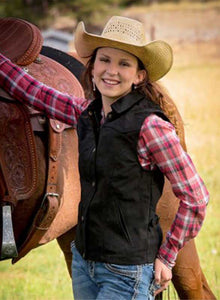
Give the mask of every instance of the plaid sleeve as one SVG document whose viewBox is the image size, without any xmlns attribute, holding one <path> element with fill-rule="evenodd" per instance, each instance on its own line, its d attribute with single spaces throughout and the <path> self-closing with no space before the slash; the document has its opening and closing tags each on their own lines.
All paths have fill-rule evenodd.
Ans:
<svg viewBox="0 0 220 300">
<path fill-rule="evenodd" d="M 209 194 L 202 180 L 198 174 L 192 161 L 188 154 L 181 147 L 179 139 L 172 124 L 163 120 L 159 117 L 155 115 L 150 115 L 144 122 L 141 129 L 138 147 L 139 159 L 143 167 L 148 167 L 150 162 L 152 168 L 153 167 L 157 166 L 170 181 L 175 196 L 181 201 L 174 221 L 166 237 L 165 241 L 161 246 L 158 253 L 158 257 L 170 268 L 174 266 L 177 254 L 187 241 L 193 238 L 198 234 L 204 219 L 207 205 L 209 198 Z"/>
<path fill-rule="evenodd" d="M 57 119 L 74 127 L 76 127 L 77 122 L 80 114 L 89 105 L 89 101 L 62 93 L 39 82 L 25 72 L 20 68 L 15 65 L 2 55 L 0 53 L 0 86 L 12 96 L 19 101 L 45 113 L 49 118 L 53 118 Z"/>
</svg>

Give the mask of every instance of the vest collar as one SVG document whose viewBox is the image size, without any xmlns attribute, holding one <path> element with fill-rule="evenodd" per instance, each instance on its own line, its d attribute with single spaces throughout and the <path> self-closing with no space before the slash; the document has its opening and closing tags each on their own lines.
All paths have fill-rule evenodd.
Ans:
<svg viewBox="0 0 220 300">
<path fill-rule="evenodd" d="M 115 114 L 120 114 L 128 110 L 138 102 L 145 97 L 144 95 L 137 91 L 133 91 L 123 97 L 120 98 L 115 102 L 111 105 L 112 111 L 113 112 L 117 113 Z M 89 110 L 95 111 L 99 113 L 100 115 L 102 104 L 102 102 L 100 98 L 93 100 L 89 106 Z"/>
<path fill-rule="evenodd" d="M 138 102 L 145 97 L 144 95 L 137 91 L 133 91 L 131 92 L 123 97 L 122 97 L 115 102 L 111 105 L 112 111 L 117 112 L 115 113 L 120 114 L 128 110 Z"/>
</svg>

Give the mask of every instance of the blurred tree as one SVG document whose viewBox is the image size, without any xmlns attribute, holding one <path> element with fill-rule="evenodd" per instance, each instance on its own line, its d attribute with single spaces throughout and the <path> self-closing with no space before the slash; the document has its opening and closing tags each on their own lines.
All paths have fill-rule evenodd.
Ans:
<svg viewBox="0 0 220 300">
<path fill-rule="evenodd" d="M 3 7 L 3 13 L 5 17 L 10 16 L 27 19 L 33 22 L 43 17 L 47 14 L 49 6 L 49 2 L 48 0 L 18 0 L 8 1 L 6 0 L 2 2 L 5 3 Z M 52 1 L 54 0 L 50 1 L 50 2 L 54 2 Z"/>
<path fill-rule="evenodd" d="M 63 3 L 59 5 L 64 9 L 64 7 L 73 13 L 77 21 L 84 20 L 88 27 L 94 27 L 94 25 L 99 25 L 109 12 L 114 10 L 115 9 L 120 6 L 123 1 L 121 0 L 104 0 L 106 1 L 100 0 L 71 0 L 67 1 L 60 1 Z"/>
<path fill-rule="evenodd" d="M 0 4 L 1 8 L 0 13 L 4 16 L 12 16 L 26 19 L 39 25 L 41 20 L 51 16 L 50 11 L 56 11 L 56 15 L 60 14 L 64 14 L 73 15 L 77 21 L 84 20 L 88 25 L 89 28 L 93 24 L 99 24 L 104 17 L 113 9 L 115 9 L 121 5 L 125 1 L 123 0 L 62 0 L 12 0 L 14 1 L 6 0 L 0 0 Z"/>
<path fill-rule="evenodd" d="M 12 16 L 26 19 L 34 23 L 39 26 L 48 26 L 49 22 L 54 20 L 54 15 L 70 15 L 78 21 L 80 20 L 84 20 L 89 28 L 93 27 L 97 27 L 102 24 L 106 21 L 106 17 L 110 14 L 117 14 L 118 8 L 139 4 L 145 5 L 149 5 L 153 3 L 172 2 L 180 2 L 184 0 L 104 0 L 106 1 L 100 0 L 0 0 L 0 17 L 6 16 Z M 202 2 L 208 2 L 213 0 L 200 0 Z M 199 0 L 190 0 L 193 1 L 199 1 Z"/>
</svg>

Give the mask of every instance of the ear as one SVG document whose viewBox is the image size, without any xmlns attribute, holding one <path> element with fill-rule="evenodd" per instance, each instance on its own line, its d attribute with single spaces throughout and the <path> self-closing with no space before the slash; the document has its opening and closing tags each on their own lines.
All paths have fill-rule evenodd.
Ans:
<svg viewBox="0 0 220 300">
<path fill-rule="evenodd" d="M 144 80 L 146 77 L 146 71 L 144 70 L 139 70 L 138 69 L 137 74 L 135 81 L 133 83 L 136 85 L 143 81 L 144 81 Z"/>
</svg>

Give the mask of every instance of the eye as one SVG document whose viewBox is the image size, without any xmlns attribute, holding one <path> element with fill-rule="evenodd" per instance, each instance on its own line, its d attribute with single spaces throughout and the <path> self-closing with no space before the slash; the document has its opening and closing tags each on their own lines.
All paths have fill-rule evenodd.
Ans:
<svg viewBox="0 0 220 300">
<path fill-rule="evenodd" d="M 99 60 L 102 62 L 108 63 L 110 60 L 108 58 L 104 57 L 100 57 Z"/>
<path fill-rule="evenodd" d="M 120 62 L 120 65 L 124 67 L 130 67 L 130 64 L 128 62 L 124 61 Z"/>
</svg>

